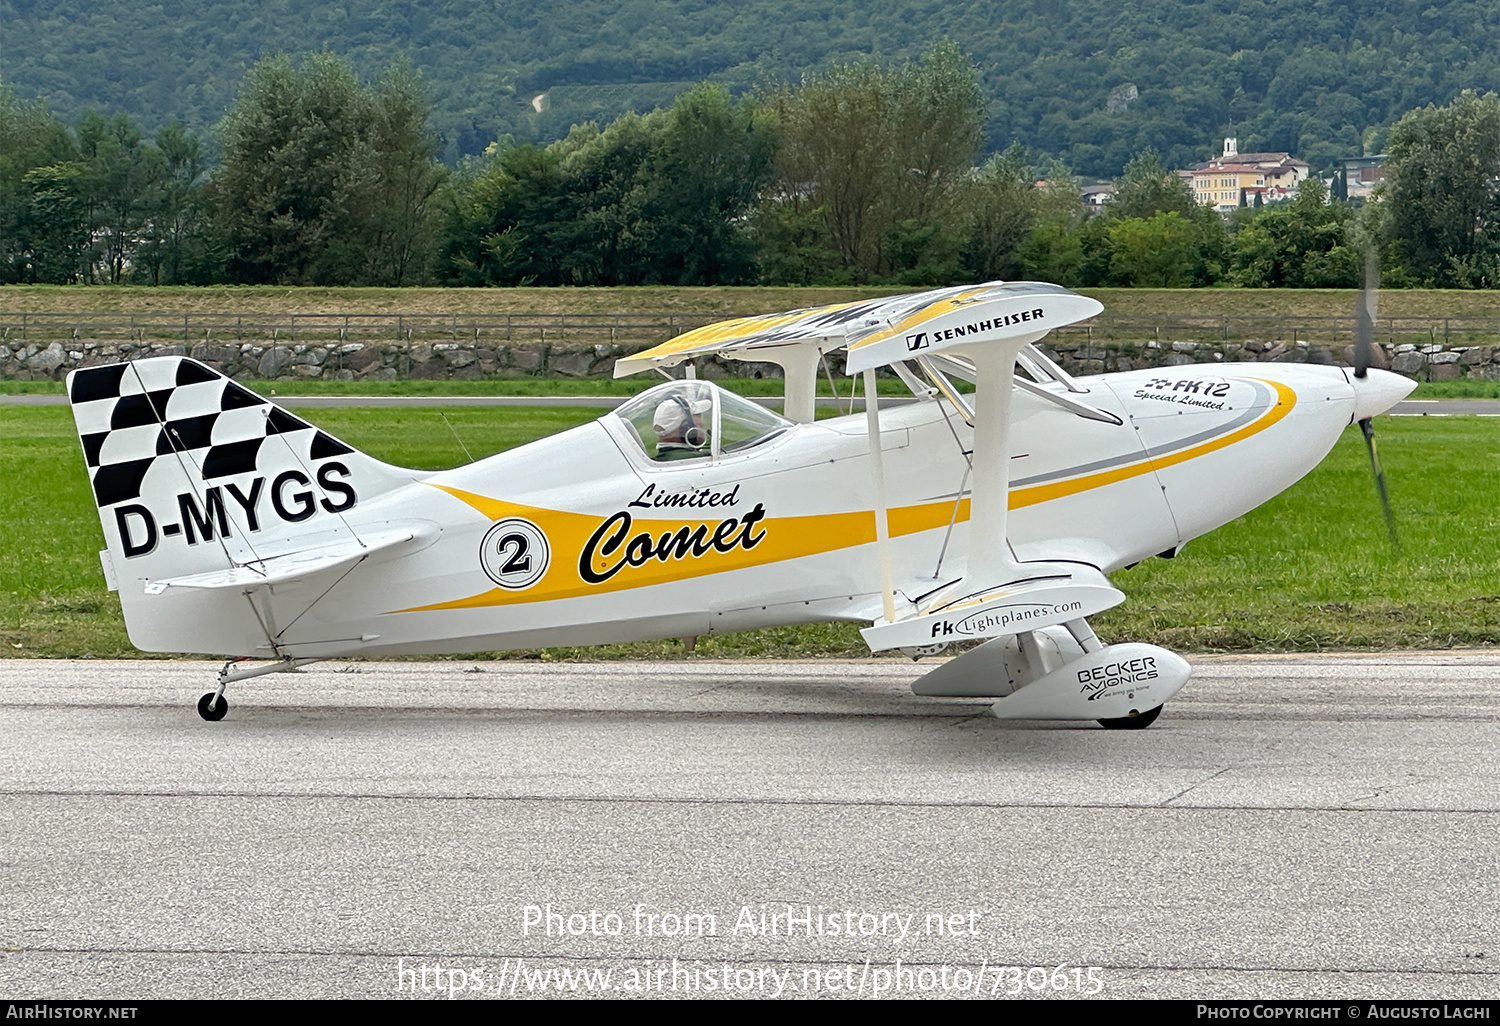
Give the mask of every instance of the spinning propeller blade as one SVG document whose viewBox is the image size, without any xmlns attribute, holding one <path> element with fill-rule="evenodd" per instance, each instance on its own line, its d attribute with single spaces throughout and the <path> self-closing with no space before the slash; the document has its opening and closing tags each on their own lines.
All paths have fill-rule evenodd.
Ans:
<svg viewBox="0 0 1500 1026">
<path fill-rule="evenodd" d="M 1371 418 L 1366 418 L 1358 421 L 1365 439 L 1378 494 L 1380 498 L 1389 537 L 1393 548 L 1399 548 L 1399 542 L 1392 508 L 1383 471 L 1379 461 Z"/>
<path fill-rule="evenodd" d="M 1363 290 L 1357 302 L 1355 314 L 1355 337 L 1353 353 L 1354 376 L 1359 379 L 1365 379 L 1372 361 L 1373 347 L 1372 338 L 1378 300 L 1378 267 L 1375 251 L 1371 248 L 1366 251 Z"/>
<path fill-rule="evenodd" d="M 1353 351 L 1353 370 L 1356 380 L 1366 380 L 1373 357 L 1373 344 L 1372 339 L 1378 301 L 1378 263 L 1374 248 L 1370 247 L 1366 251 L 1364 286 L 1357 302 L 1355 314 L 1355 339 Z M 1394 516 L 1374 437 L 1372 418 L 1366 417 L 1358 421 L 1366 443 L 1371 465 L 1389 536 L 1393 548 L 1399 548 Z"/>
</svg>

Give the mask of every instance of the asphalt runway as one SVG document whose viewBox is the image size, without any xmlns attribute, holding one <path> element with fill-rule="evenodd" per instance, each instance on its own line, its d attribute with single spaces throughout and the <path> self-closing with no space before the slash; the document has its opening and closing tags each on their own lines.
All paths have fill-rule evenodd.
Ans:
<svg viewBox="0 0 1500 1026">
<path fill-rule="evenodd" d="M 519 997 L 607 986 L 621 996 L 871 996 L 1074 997 L 1492 999 L 1500 993 L 1500 653 L 1194 659 L 1196 676 L 1150 730 L 1120 733 L 1077 724 L 996 722 L 977 701 L 913 698 L 911 664 L 897 661 L 615 664 L 483 663 L 331 664 L 231 685 L 228 718 L 205 724 L 192 708 L 217 668 L 206 663 L 0 661 L 0 998 L 329 997 Z"/>
</svg>

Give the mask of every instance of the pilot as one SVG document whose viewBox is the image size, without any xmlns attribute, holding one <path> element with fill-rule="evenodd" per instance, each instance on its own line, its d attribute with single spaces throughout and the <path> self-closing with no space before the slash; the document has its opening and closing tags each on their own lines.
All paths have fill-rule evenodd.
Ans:
<svg viewBox="0 0 1500 1026">
<path fill-rule="evenodd" d="M 652 427 L 658 438 L 655 459 L 659 461 L 671 461 L 695 458 L 707 454 L 708 432 L 703 425 L 703 416 L 711 407 L 711 399 L 690 400 L 681 394 L 674 394 L 659 402 L 654 413 Z"/>
</svg>

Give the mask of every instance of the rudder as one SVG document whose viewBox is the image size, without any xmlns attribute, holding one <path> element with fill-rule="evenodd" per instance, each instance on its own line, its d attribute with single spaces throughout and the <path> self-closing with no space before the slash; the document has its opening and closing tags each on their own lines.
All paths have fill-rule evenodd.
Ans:
<svg viewBox="0 0 1500 1026">
<path fill-rule="evenodd" d="M 159 357 L 75 370 L 67 378 L 68 393 L 107 544 L 106 572 L 113 569 L 117 580 L 146 580 L 245 565 L 296 550 L 313 539 L 328 540 L 350 533 L 343 516 L 356 505 L 410 483 L 416 475 L 371 458 L 199 362 L 183 357 Z"/>
</svg>

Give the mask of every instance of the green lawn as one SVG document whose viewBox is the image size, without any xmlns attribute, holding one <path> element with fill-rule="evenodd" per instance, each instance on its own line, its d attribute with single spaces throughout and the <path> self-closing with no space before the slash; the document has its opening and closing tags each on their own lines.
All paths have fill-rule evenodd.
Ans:
<svg viewBox="0 0 1500 1026">
<path fill-rule="evenodd" d="M 1381 419 L 1377 429 L 1403 541 L 1399 553 L 1389 547 L 1359 433 L 1351 427 L 1326 461 L 1301 483 L 1249 515 L 1191 544 L 1174 561 L 1153 560 L 1114 576 L 1129 600 L 1094 621 L 1107 640 L 1145 640 L 1184 650 L 1270 651 L 1487 645 L 1500 641 L 1500 419 L 1461 417 Z M 132 657 L 115 596 L 106 592 L 96 555 L 103 541 L 69 412 L 65 407 L 0 407 L 0 653 L 16 656 Z M 462 408 L 448 409 L 314 409 L 302 414 L 359 448 L 400 465 L 436 469 L 465 461 L 454 432 L 477 458 L 597 417 L 598 410 Z M 697 650 L 703 656 L 864 654 L 866 650 L 852 625 L 747 632 L 702 640 Z M 562 649 L 524 655 L 558 658 L 682 656 L 676 641 L 592 649 Z"/>
<path fill-rule="evenodd" d="M 1477 379 L 1462 379 L 1453 381 L 1420 383 L 1410 397 L 1414 399 L 1482 398 L 1500 398 L 1500 382 Z"/>
<path fill-rule="evenodd" d="M 1378 419 L 1377 438 L 1397 520 L 1401 549 L 1392 552 L 1360 433 L 1350 426 L 1330 456 L 1308 477 L 1255 511 L 1188 545 L 1174 561 L 1150 560 L 1113 578 L 1128 602 L 1096 619 L 1096 630 L 1110 639 L 1138 637 L 1183 650 L 1297 650 L 1459 647 L 1500 643 L 1500 419 L 1475 417 Z"/>
</svg>

